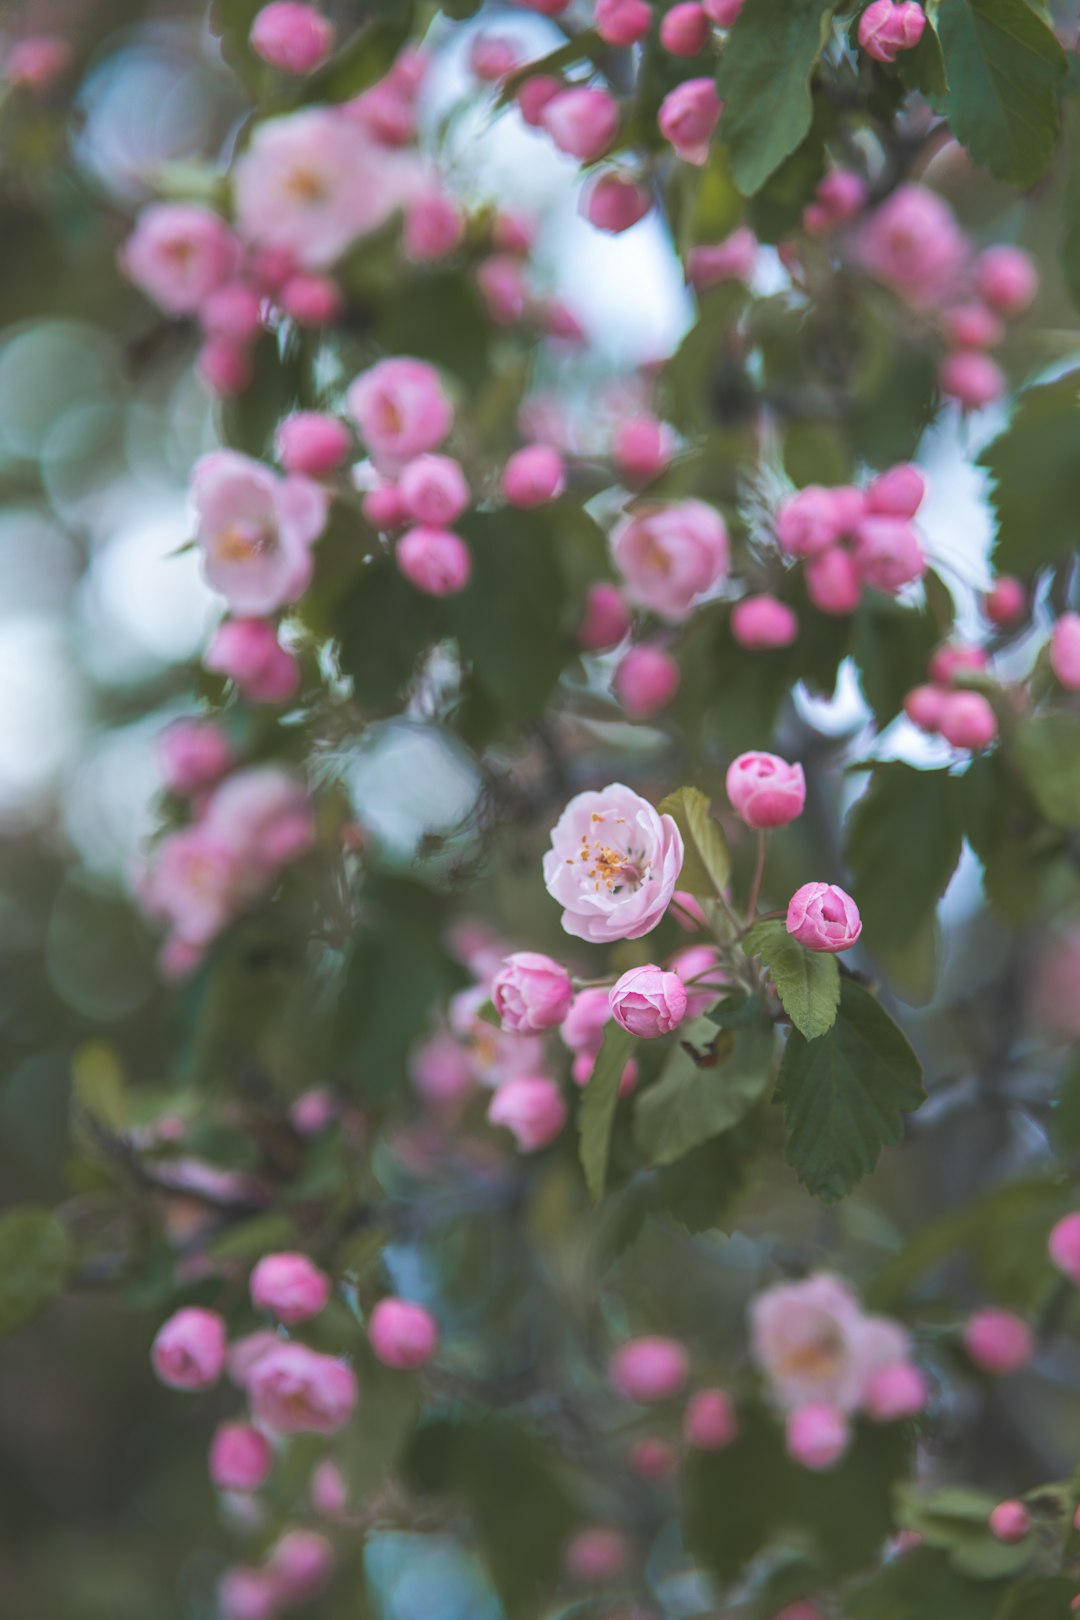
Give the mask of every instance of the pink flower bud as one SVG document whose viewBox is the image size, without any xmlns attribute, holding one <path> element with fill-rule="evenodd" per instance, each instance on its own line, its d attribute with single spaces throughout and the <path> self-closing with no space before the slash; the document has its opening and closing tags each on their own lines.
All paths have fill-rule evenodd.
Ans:
<svg viewBox="0 0 1080 1620">
<path fill-rule="evenodd" d="M 560 1134 L 566 1123 L 567 1112 L 565 1103 L 555 1082 L 544 1076 L 514 1077 L 502 1083 L 494 1093 L 486 1115 L 489 1121 L 510 1130 L 522 1152 L 530 1153 L 545 1147 Z"/>
<path fill-rule="evenodd" d="M 276 1620 L 280 1612 L 279 1598 L 276 1583 L 268 1572 L 237 1565 L 225 1573 L 218 1585 L 217 1598 L 222 1620 Z"/>
<path fill-rule="evenodd" d="M 564 492 L 566 484 L 565 464 L 559 452 L 548 445 L 536 444 L 526 446 L 513 453 L 507 462 L 502 475 L 502 491 L 508 503 L 522 509 L 532 509 L 557 498 Z"/>
<path fill-rule="evenodd" d="M 287 1604 L 305 1603 L 323 1591 L 331 1579 L 336 1563 L 336 1557 L 330 1543 L 324 1535 L 314 1530 L 294 1529 L 284 1533 L 271 1550 L 267 1566 L 281 1599 Z"/>
<path fill-rule="evenodd" d="M 550 75 L 537 74 L 525 79 L 519 86 L 516 93 L 517 106 L 525 123 L 534 128 L 541 127 L 544 110 L 553 98 L 565 88 L 562 80 Z"/>
<path fill-rule="evenodd" d="M 919 42 L 925 28 L 926 18 L 921 6 L 914 0 L 873 0 L 860 17 L 858 32 L 859 43 L 874 60 L 891 64 L 901 52 L 913 49 Z"/>
<path fill-rule="evenodd" d="M 710 141 L 720 120 L 722 107 L 712 78 L 702 77 L 684 81 L 665 96 L 658 112 L 658 126 L 661 134 L 673 147 L 680 158 L 696 166 L 703 166 L 707 160 Z"/>
<path fill-rule="evenodd" d="M 1024 618 L 1028 607 L 1028 598 L 1026 589 L 1022 582 L 1013 576 L 1001 575 L 994 582 L 983 603 L 983 611 L 990 622 L 1001 628 L 1010 627 Z"/>
<path fill-rule="evenodd" d="M 587 342 L 587 331 L 577 314 L 562 299 L 548 298 L 542 307 L 544 330 L 552 340 L 571 347 L 581 347 Z"/>
<path fill-rule="evenodd" d="M 1080 1211 L 1062 1218 L 1053 1228 L 1049 1236 L 1048 1245 L 1049 1258 L 1056 1268 L 1075 1283 L 1080 1284 Z"/>
<path fill-rule="evenodd" d="M 1031 1526 L 1031 1518 L 1027 1509 L 1020 1501 L 1006 1500 L 996 1505 L 989 1515 L 989 1527 L 992 1534 L 998 1541 L 1009 1545 L 1021 1542 L 1027 1535 Z"/>
<path fill-rule="evenodd" d="M 1020 1370 L 1031 1361 L 1035 1347 L 1034 1336 L 1029 1326 L 1023 1319 L 1008 1311 L 990 1308 L 973 1314 L 965 1326 L 963 1336 L 964 1347 L 971 1361 L 983 1371 L 993 1374 L 1007 1374 Z"/>
<path fill-rule="evenodd" d="M 689 1358 L 685 1348 L 677 1339 L 655 1336 L 632 1340 L 620 1347 L 610 1362 L 608 1376 L 611 1387 L 625 1399 L 644 1404 L 660 1402 L 674 1398 L 685 1387 L 689 1374 Z"/>
<path fill-rule="evenodd" d="M 992 707 L 982 694 L 969 691 L 960 691 L 946 694 L 943 703 L 938 729 L 951 746 L 961 749 L 977 751 L 987 747 L 997 735 L 997 720 Z"/>
<path fill-rule="evenodd" d="M 274 626 L 264 619 L 227 619 L 218 629 L 204 657 L 205 667 L 234 681 L 245 697 L 251 702 L 276 704 L 286 701 L 298 692 L 301 677 L 299 664 L 293 654 L 280 646 Z"/>
<path fill-rule="evenodd" d="M 679 689 L 681 674 L 677 661 L 670 653 L 657 646 L 644 645 L 630 648 L 620 660 L 613 677 L 613 689 L 626 713 L 633 719 L 645 719 L 662 709 L 669 703 Z"/>
<path fill-rule="evenodd" d="M 693 0 L 682 0 L 662 17 L 659 32 L 660 43 L 669 53 L 682 57 L 692 57 L 698 55 L 705 47 L 710 34 L 709 20 L 702 5 Z"/>
<path fill-rule="evenodd" d="M 624 1573 L 630 1563 L 630 1547 L 625 1537 L 617 1530 L 599 1526 L 587 1528 L 577 1533 L 567 1546 L 564 1557 L 567 1573 L 572 1580 L 584 1585 L 598 1585 L 612 1581 Z"/>
<path fill-rule="evenodd" d="M 759 254 L 759 246 L 755 233 L 746 226 L 737 229 L 721 242 L 695 246 L 689 252 L 686 265 L 687 281 L 699 292 L 718 284 L 729 281 L 749 282 L 752 278 Z"/>
<path fill-rule="evenodd" d="M 316 328 L 328 325 L 340 319 L 345 309 L 344 295 L 338 285 L 329 277 L 310 273 L 300 273 L 290 277 L 279 290 L 278 303 L 283 312 L 302 326 Z"/>
<path fill-rule="evenodd" d="M 200 310 L 214 290 L 237 277 L 242 259 L 242 245 L 220 216 L 201 205 L 177 203 L 156 203 L 141 209 L 135 228 L 120 254 L 120 266 L 126 277 L 166 313 L 175 316 L 192 314 Z"/>
<path fill-rule="evenodd" d="M 716 1388 L 698 1390 L 688 1401 L 683 1420 L 682 1431 L 687 1444 L 699 1450 L 720 1450 L 730 1445 L 737 1436 L 739 1426 L 735 1403 L 727 1391 Z"/>
<path fill-rule="evenodd" d="M 900 1421 L 914 1416 L 923 1411 L 929 1401 L 929 1388 L 925 1376 L 919 1368 L 906 1361 L 898 1361 L 878 1368 L 870 1374 L 863 1391 L 862 1400 L 863 1409 L 873 1421 L 881 1423 Z"/>
<path fill-rule="evenodd" d="M 585 614 L 577 633 L 578 646 L 587 651 L 600 651 L 616 646 L 626 635 L 630 625 L 630 613 L 617 586 L 606 582 L 599 582 L 589 587 L 586 595 Z"/>
<path fill-rule="evenodd" d="M 913 724 L 929 734 L 937 733 L 940 729 L 946 694 L 939 686 L 925 684 L 910 690 L 904 701 L 904 711 Z"/>
<path fill-rule="evenodd" d="M 533 952 L 520 952 L 507 957 L 492 983 L 492 1000 L 505 1030 L 515 1033 L 536 1033 L 562 1024 L 570 1009 L 573 999 L 573 989 L 569 975 L 563 966 L 546 955 Z"/>
<path fill-rule="evenodd" d="M 743 8 L 744 0 L 702 0 L 703 8 L 709 18 L 718 26 L 724 28 L 731 28 L 737 20 Z"/>
<path fill-rule="evenodd" d="M 489 83 L 498 83 L 514 71 L 519 64 L 520 58 L 518 46 L 514 39 L 504 36 L 482 33 L 474 36 L 470 44 L 468 59 L 470 70 L 479 81 Z"/>
<path fill-rule="evenodd" d="M 903 519 L 913 519 L 926 495 L 926 481 L 918 468 L 911 464 L 901 464 L 890 469 L 873 480 L 866 491 L 866 507 L 870 513 Z"/>
<path fill-rule="evenodd" d="M 1080 691 L 1080 613 L 1066 612 L 1061 615 L 1055 623 L 1051 634 L 1049 658 L 1052 670 L 1060 684 L 1068 691 Z"/>
<path fill-rule="evenodd" d="M 407 516 L 420 525 L 441 530 L 456 521 L 468 507 L 470 496 L 468 485 L 460 465 L 455 459 L 444 455 L 427 453 L 408 463 L 399 474 L 398 491 Z"/>
<path fill-rule="evenodd" d="M 610 234 L 620 234 L 630 229 L 648 214 L 652 206 L 652 197 L 647 187 L 614 173 L 605 173 L 595 177 L 583 190 L 579 206 L 581 214 L 596 228 Z"/>
<path fill-rule="evenodd" d="M 253 374 L 250 356 L 246 347 L 227 338 L 214 336 L 202 344 L 197 357 L 196 368 L 199 379 L 210 394 L 222 398 L 234 397 L 245 391 L 250 384 Z"/>
<path fill-rule="evenodd" d="M 868 188 L 863 177 L 851 170 L 835 169 L 826 174 L 816 188 L 815 201 L 804 213 L 804 226 L 811 235 L 820 235 L 854 218 L 864 208 L 868 194 Z"/>
<path fill-rule="evenodd" d="M 987 250 L 977 258 L 975 266 L 975 282 L 979 297 L 996 312 L 1009 319 L 1021 314 L 1032 304 L 1039 288 L 1039 274 L 1034 259 L 1024 250 L 1006 245 L 998 245 Z"/>
<path fill-rule="evenodd" d="M 638 1439 L 630 1448 L 628 1460 L 631 1471 L 640 1478 L 651 1482 L 664 1483 L 673 1479 L 679 1471 L 679 1457 L 673 1445 L 662 1437 L 651 1436 Z"/>
<path fill-rule="evenodd" d="M 252 49 L 263 61 L 288 73 L 300 76 L 309 74 L 328 58 L 334 46 L 335 32 L 333 25 L 312 7 L 297 0 L 274 0 L 257 13 L 249 36 Z"/>
<path fill-rule="evenodd" d="M 406 253 L 413 262 L 426 263 L 441 260 L 453 252 L 460 244 L 464 235 L 465 223 L 460 209 L 451 198 L 436 190 L 429 190 L 414 200 L 407 209 L 404 223 L 403 240 Z"/>
<path fill-rule="evenodd" d="M 995 347 L 1004 339 L 1004 327 L 998 316 L 985 305 L 976 300 L 947 309 L 943 314 L 941 322 L 942 332 L 946 342 L 951 348 L 968 349 L 981 349 Z"/>
<path fill-rule="evenodd" d="M 435 1354 L 438 1346 L 438 1330 L 433 1316 L 421 1306 L 398 1298 L 384 1298 L 377 1303 L 372 1313 L 369 1325 L 369 1338 L 374 1354 L 383 1365 L 402 1370 L 414 1370 L 429 1362 Z"/>
<path fill-rule="evenodd" d="M 791 608 L 771 595 L 763 594 L 758 596 L 746 597 L 736 604 L 731 614 L 731 631 L 736 642 L 745 649 L 753 651 L 787 647 L 798 638 L 798 618 Z"/>
<path fill-rule="evenodd" d="M 348 1498 L 345 1480 L 338 1466 L 330 1459 L 324 1459 L 313 1472 L 309 1489 L 309 1498 L 313 1511 L 326 1519 L 339 1520 L 345 1516 L 348 1504 Z"/>
<path fill-rule="evenodd" d="M 834 546 L 808 559 L 805 571 L 807 591 L 811 601 L 821 612 L 836 616 L 845 616 L 855 611 L 861 598 L 861 582 L 855 558 L 850 552 L 838 546 Z"/>
<path fill-rule="evenodd" d="M 253 1269 L 250 1280 L 251 1300 L 256 1309 L 273 1313 L 283 1324 L 292 1325 L 320 1314 L 329 1301 L 331 1290 L 330 1279 L 302 1253 L 282 1252 L 264 1256 Z"/>
<path fill-rule="evenodd" d="M 989 666 L 988 656 L 982 648 L 962 642 L 951 642 L 939 647 L 932 656 L 929 663 L 929 674 L 932 681 L 943 686 L 954 685 L 956 674 L 967 671 L 978 673 L 985 671 Z"/>
<path fill-rule="evenodd" d="M 426 527 L 410 529 L 398 542 L 395 557 L 400 572 L 419 590 L 426 594 L 438 597 L 456 594 L 465 588 L 471 575 L 471 555 L 465 541 L 452 531 Z"/>
<path fill-rule="evenodd" d="M 844 1414 L 834 1408 L 820 1404 L 811 1404 L 797 1409 L 788 1417 L 786 1432 L 787 1450 L 793 1461 L 812 1471 L 827 1471 L 837 1464 L 846 1451 L 850 1441 L 850 1429 Z"/>
<path fill-rule="evenodd" d="M 814 881 L 799 887 L 789 903 L 785 925 L 791 936 L 812 950 L 836 954 L 851 948 L 857 941 L 862 929 L 861 919 L 854 900 L 837 886 Z"/>
<path fill-rule="evenodd" d="M 333 1093 L 326 1087 L 313 1087 L 300 1094 L 291 1105 L 289 1111 L 290 1123 L 297 1134 L 306 1138 L 318 1136 L 341 1116 L 341 1107 Z"/>
<path fill-rule="evenodd" d="M 158 754 L 166 787 L 170 792 L 185 796 L 196 794 L 213 785 L 226 773 L 233 761 L 232 749 L 223 732 L 213 722 L 190 719 L 181 719 L 172 723 L 158 738 Z"/>
<path fill-rule="evenodd" d="M 222 1424 L 214 1434 L 209 1457 L 209 1469 L 212 1482 L 220 1490 L 248 1492 L 258 1489 L 269 1476 L 273 1461 L 272 1451 L 264 1435 L 249 1424 Z"/>
<path fill-rule="evenodd" d="M 540 123 L 559 150 L 585 163 L 599 158 L 611 145 L 615 138 L 619 123 L 619 106 L 608 91 L 594 87 L 574 87 L 562 90 L 549 101 L 542 111 Z"/>
<path fill-rule="evenodd" d="M 520 323 L 529 310 L 530 298 L 528 285 L 519 258 L 506 254 L 498 254 L 488 258 L 476 268 L 476 281 L 490 317 L 496 324 L 510 326 Z"/>
<path fill-rule="evenodd" d="M 817 485 L 807 485 L 780 504 L 775 517 L 776 538 L 781 550 L 790 556 L 808 558 L 822 554 L 834 544 L 841 533 L 833 490 Z"/>
<path fill-rule="evenodd" d="M 491 224 L 492 244 L 498 252 L 526 258 L 532 253 L 535 237 L 535 227 L 532 221 L 519 213 L 501 211 L 493 217 Z"/>
<path fill-rule="evenodd" d="M 262 297 L 258 289 L 244 282 L 234 280 L 212 290 L 199 308 L 199 319 L 203 329 L 208 335 L 225 339 L 240 347 L 244 347 L 255 339 L 261 329 Z"/>
<path fill-rule="evenodd" d="M 646 0 L 596 0 L 594 22 L 595 29 L 605 43 L 615 46 L 630 46 L 642 40 L 649 31 L 652 23 L 652 7 Z"/>
<path fill-rule="evenodd" d="M 969 410 L 982 408 L 1002 396 L 1006 390 L 1006 381 L 1001 368 L 988 356 L 975 350 L 959 349 L 944 358 L 940 370 L 939 379 L 943 393 Z"/>
<path fill-rule="evenodd" d="M 73 57 L 72 49 L 68 41 L 56 36 L 38 35 L 28 37 L 14 43 L 10 48 L 2 65 L 3 76 L 9 85 L 34 90 L 45 89 L 68 70 Z"/>
<path fill-rule="evenodd" d="M 632 484 L 647 484 L 658 476 L 670 463 L 672 452 L 672 434 L 668 426 L 649 414 L 624 419 L 617 427 L 614 438 L 613 451 L 615 463 L 623 479 Z"/>
<path fill-rule="evenodd" d="M 218 1381 L 224 1369 L 226 1352 L 225 1322 L 218 1313 L 197 1307 L 186 1307 L 175 1312 L 160 1328 L 153 1342 L 151 1354 L 154 1369 L 159 1379 L 169 1387 L 181 1390 L 200 1390 L 210 1387 Z"/>
<path fill-rule="evenodd" d="M 916 535 L 909 523 L 898 517 L 870 515 L 861 520 L 855 534 L 855 562 L 863 583 L 887 594 L 895 594 L 905 585 L 921 578 L 925 572 L 927 565 Z"/>
<path fill-rule="evenodd" d="M 246 1386 L 255 1419 L 277 1434 L 309 1433 L 334 1434 L 347 1425 L 358 1400 L 357 1380 L 351 1368 L 337 1358 L 319 1353 L 297 1342 L 278 1341 L 257 1356 L 246 1375 Z"/>
<path fill-rule="evenodd" d="M 278 460 L 287 472 L 319 478 L 336 471 L 348 457 L 352 444 L 351 434 L 345 424 L 333 416 L 313 411 L 299 411 L 283 419 L 275 432 L 275 449 Z"/>
<path fill-rule="evenodd" d="M 734 810 L 747 825 L 759 831 L 785 826 L 802 814 L 805 803 L 806 788 L 803 768 L 798 764 L 790 764 L 779 757 L 765 752 L 747 752 L 737 757 L 729 767 L 726 778 L 727 794 Z"/>
<path fill-rule="evenodd" d="M 392 484 L 382 484 L 368 491 L 363 498 L 362 509 L 365 520 L 373 527 L 384 532 L 391 531 L 404 527 L 407 517 L 403 500 L 397 486 Z"/>
<path fill-rule="evenodd" d="M 678 974 L 649 965 L 632 969 L 619 978 L 610 992 L 610 1008 L 615 1022 L 630 1034 L 645 1039 L 653 1039 L 671 1033 L 680 1023 L 686 1014 L 687 992 Z"/>
</svg>

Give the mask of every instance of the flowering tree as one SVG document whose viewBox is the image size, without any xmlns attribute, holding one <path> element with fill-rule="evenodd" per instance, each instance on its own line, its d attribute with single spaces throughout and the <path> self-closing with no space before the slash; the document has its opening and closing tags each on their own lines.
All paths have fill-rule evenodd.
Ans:
<svg viewBox="0 0 1080 1620">
<path fill-rule="evenodd" d="M 1066 1052 L 1080 1032 L 1080 634 L 1074 554 L 1080 486 L 1080 176 L 1076 6 L 1025 0 L 520 0 L 520 4 L 213 0 L 206 51 L 221 59 L 218 116 L 201 158 L 143 174 L 127 209 L 93 191 L 65 140 L 120 16 L 91 5 L 66 29 L 8 42 L 9 252 L 31 282 L 50 231 L 63 300 L 123 338 L 131 389 L 153 389 L 165 352 L 212 400 L 212 435 L 190 465 L 190 540 L 220 611 L 198 667 L 131 697 L 162 729 L 158 829 L 132 872 L 130 905 L 161 981 L 136 1014 L 69 997 L 34 1003 L 37 952 L 13 945 L 10 1064 L 60 1036 L 73 1085 L 63 1186 L 35 1183 L 0 1220 L 0 1328 L 41 1344 L 86 1291 L 120 1301 L 147 1402 L 182 1412 L 154 1467 L 185 1482 L 153 1499 L 182 1549 L 132 1592 L 130 1613 L 156 1612 L 185 1562 L 169 1613 L 266 1620 L 282 1615 L 729 1616 L 757 1620 L 1051 1620 L 1076 1608 L 1080 1569 L 1075 1383 L 1080 1071 Z M 693 307 L 676 351 L 616 372 L 552 285 L 549 227 L 480 195 L 457 161 L 462 118 L 527 126 L 580 173 L 580 214 L 597 233 L 653 229 L 684 273 Z M 406 847 L 356 804 L 355 764 L 370 747 L 423 734 L 422 812 L 451 768 L 471 782 L 468 808 Z M 48 863 L 49 895 L 75 861 L 46 828 L 13 836 L 5 864 Z M 990 504 L 988 565 L 952 490 L 962 477 Z M 103 1611 L 41 1585 L 28 1612 L 89 1617 Z M 111 940 L 88 930 L 80 949 L 106 960 Z"/>
</svg>

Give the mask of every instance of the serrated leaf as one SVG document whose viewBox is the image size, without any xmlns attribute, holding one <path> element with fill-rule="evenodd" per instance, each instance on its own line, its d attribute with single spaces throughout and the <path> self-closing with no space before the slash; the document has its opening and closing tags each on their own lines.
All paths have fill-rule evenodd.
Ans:
<svg viewBox="0 0 1080 1620">
<path fill-rule="evenodd" d="M 926 608 L 906 606 L 876 592 L 866 592 L 854 617 L 854 637 L 852 651 L 864 697 L 872 709 L 879 729 L 883 729 L 900 711 L 905 697 L 912 687 L 925 681 L 929 658 L 943 635 L 936 618 Z"/>
<path fill-rule="evenodd" d="M 928 18 L 918 45 L 913 49 L 902 52 L 897 58 L 896 68 L 906 89 L 916 90 L 927 98 L 946 95 L 949 89 L 948 75 L 940 39 L 932 21 Z"/>
<path fill-rule="evenodd" d="M 793 1028 L 782 1060 L 775 1100 L 783 1107 L 786 1136 L 786 1160 L 809 1190 L 827 1204 L 841 1200 L 877 1163 L 882 1147 L 902 1141 L 902 1114 L 917 1109 L 925 1098 L 920 1062 L 900 1029 L 870 993 L 853 979 L 843 979 L 837 1021 L 826 1034 L 810 1042 Z"/>
<path fill-rule="evenodd" d="M 996 571 L 1024 574 L 1073 550 L 1077 542 L 1076 512 L 1080 509 L 1080 371 L 1074 370 L 1050 383 L 1027 389 L 1019 398 L 1008 428 L 981 453 L 978 464 L 988 469 L 993 483 L 991 499 L 997 518 L 997 534 L 993 560 Z"/>
<path fill-rule="evenodd" d="M 746 941 L 747 954 L 758 956 L 769 969 L 772 980 L 784 1008 L 794 1025 L 809 1041 L 826 1033 L 835 1021 L 840 995 L 840 972 L 835 956 L 828 953 L 810 951 L 791 936 L 781 920 L 758 923 L 751 929 Z"/>
<path fill-rule="evenodd" d="M 611 1132 L 618 1096 L 618 1087 L 634 1045 L 634 1038 L 612 1020 L 606 1028 L 602 1047 L 585 1088 L 579 1115 L 579 1152 L 587 1187 L 594 1204 L 602 1200 L 606 1179 Z"/>
<path fill-rule="evenodd" d="M 946 771 L 923 771 L 896 761 L 874 766 L 868 789 L 852 810 L 847 827 L 845 859 L 852 875 L 852 894 L 860 910 L 868 943 L 875 947 L 896 949 L 915 939 L 933 913 L 958 864 L 962 846 L 960 805 L 955 783 Z"/>
<path fill-rule="evenodd" d="M 665 798 L 658 808 L 661 814 L 670 814 L 679 828 L 684 844 L 684 859 L 679 878 L 679 887 L 701 898 L 714 898 L 723 891 L 731 875 L 731 862 L 726 840 L 718 822 L 712 817 L 707 796 L 697 788 L 682 787 Z"/>
<path fill-rule="evenodd" d="M 27 1205 L 11 1210 L 0 1218 L 0 1340 L 28 1320 L 62 1289 L 71 1270 L 72 1258 L 70 1243 L 64 1227 L 50 1210 Z"/>
<path fill-rule="evenodd" d="M 1046 819 L 1056 826 L 1071 828 L 1080 826 L 1080 718 L 1070 712 L 1038 716 L 1026 721 L 1018 728 L 1015 739 L 1015 756 L 1017 765 L 1036 804 Z"/>
<path fill-rule="evenodd" d="M 649 1163 L 659 1166 L 671 1164 L 695 1146 L 722 1134 L 743 1120 L 764 1093 L 770 1079 L 773 1039 L 771 1030 L 747 1029 L 735 1036 L 719 1034 L 709 1019 L 702 1017 L 681 1030 L 678 1045 L 673 1048 L 658 1080 L 639 1096 L 634 1110 L 635 1136 Z M 730 1056 L 724 1057 L 717 1049 L 721 1041 L 735 1042 Z"/>
<path fill-rule="evenodd" d="M 810 80 L 828 37 L 835 0 L 756 0 L 743 9 L 724 47 L 717 75 L 717 86 L 724 108 L 719 135 L 729 152 L 733 176 L 744 196 L 756 193 L 809 133 L 814 114 Z"/>
<path fill-rule="evenodd" d="M 761 1109 L 754 1111 L 730 1130 L 693 1148 L 672 1165 L 661 1167 L 656 1174 L 655 1209 L 692 1233 L 721 1229 L 728 1230 L 731 1216 L 746 1183 L 748 1169 L 760 1144 L 761 1132 Z"/>
</svg>

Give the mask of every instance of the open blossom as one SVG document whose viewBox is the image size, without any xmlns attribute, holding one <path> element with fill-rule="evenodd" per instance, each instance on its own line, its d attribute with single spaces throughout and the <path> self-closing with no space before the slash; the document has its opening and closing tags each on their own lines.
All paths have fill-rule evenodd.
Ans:
<svg viewBox="0 0 1080 1620">
<path fill-rule="evenodd" d="M 632 969 L 620 977 L 610 992 L 610 1004 L 613 1018 L 622 1029 L 640 1038 L 655 1038 L 672 1032 L 682 1020 L 687 1011 L 687 993 L 678 974 L 650 965 Z"/>
<path fill-rule="evenodd" d="M 559 1025 L 566 1016 L 574 996 L 569 975 L 563 966 L 544 954 L 532 952 L 519 952 L 508 957 L 493 981 L 492 1000 L 505 1029 L 515 1032 L 535 1033 Z"/>
<path fill-rule="evenodd" d="M 683 841 L 672 816 L 659 814 L 649 802 L 619 783 L 599 792 L 583 792 L 569 802 L 552 832 L 552 846 L 543 858 L 544 879 L 550 895 L 564 907 L 562 923 L 565 932 L 598 943 L 642 937 L 658 924 L 671 901 L 683 859 Z"/>
<path fill-rule="evenodd" d="M 244 860 L 232 844 L 199 824 L 167 834 L 156 847 L 152 863 L 140 886 L 140 897 L 148 914 L 167 921 L 176 936 L 191 947 L 205 947 L 222 931 L 241 904 L 246 888 Z"/>
<path fill-rule="evenodd" d="M 864 1315 L 854 1294 L 839 1278 L 821 1272 L 799 1282 L 774 1286 L 758 1296 L 750 1310 L 753 1354 L 778 1404 L 790 1410 L 821 1403 L 842 1412 L 854 1411 L 863 1400 L 868 1381 L 879 1369 L 908 1360 L 909 1344 L 905 1330 L 887 1318 Z"/>
<path fill-rule="evenodd" d="M 411 357 L 389 357 L 357 376 L 346 393 L 346 406 L 374 460 L 391 468 L 398 468 L 443 442 L 453 423 L 453 411 L 435 367 Z"/>
<path fill-rule="evenodd" d="M 193 314 L 215 290 L 235 276 L 240 266 L 241 246 L 222 217 L 201 205 L 181 203 L 155 203 L 143 208 L 119 258 L 124 274 L 168 315 Z"/>
<path fill-rule="evenodd" d="M 325 527 L 328 500 L 324 490 L 303 478 L 281 476 L 238 451 L 222 450 L 203 455 L 193 469 L 191 487 L 198 523 L 197 542 L 203 553 L 206 582 L 225 597 L 235 614 L 262 616 L 298 599 L 309 583 L 313 570 L 312 545 Z"/>
<path fill-rule="evenodd" d="M 539 1150 L 560 1134 L 566 1122 L 567 1110 L 557 1083 L 545 1076 L 523 1076 L 504 1081 L 494 1093 L 487 1114 L 490 1123 L 507 1128 L 514 1137 L 520 1150 L 527 1153 Z"/>
<path fill-rule="evenodd" d="M 283 768 L 268 764 L 233 773 L 216 791 L 209 802 L 201 825 L 243 855 L 253 882 L 258 883 L 307 851 L 315 840 L 315 825 L 311 803 L 304 787 Z"/>
<path fill-rule="evenodd" d="M 726 575 L 729 562 L 729 543 L 725 524 L 715 509 L 703 502 L 692 499 L 644 509 L 625 517 L 612 535 L 612 552 L 630 600 L 675 623 L 687 618 L 699 600 Z"/>
<path fill-rule="evenodd" d="M 862 922 L 854 901 L 838 886 L 815 882 L 802 885 L 789 902 L 785 925 L 788 933 L 810 949 L 835 954 L 846 950 L 855 944 L 862 930 Z"/>
<path fill-rule="evenodd" d="M 158 1331 L 152 1346 L 152 1359 L 155 1372 L 163 1383 L 180 1390 L 202 1390 L 216 1383 L 224 1370 L 226 1351 L 225 1323 L 218 1313 L 197 1307 L 187 1307 L 175 1312 Z"/>
<path fill-rule="evenodd" d="M 361 128 L 340 109 L 312 108 L 257 123 L 248 148 L 236 160 L 233 175 L 237 228 L 244 241 L 255 246 L 287 250 L 300 268 L 322 269 L 333 264 L 358 239 L 381 227 L 397 208 L 405 206 L 422 188 L 421 170 L 412 157 L 375 147 Z"/>
<path fill-rule="evenodd" d="M 496 1088 L 509 1079 L 538 1072 L 543 1067 L 543 1042 L 539 1035 L 497 1028 L 479 1014 L 489 998 L 489 985 L 485 982 L 459 992 L 451 998 L 448 1010 L 450 1029 L 464 1051 L 474 1078 L 484 1085 Z"/>
<path fill-rule="evenodd" d="M 246 1384 L 254 1417 L 272 1431 L 279 1434 L 310 1433 L 331 1434 L 343 1428 L 352 1414 L 358 1398 L 357 1380 L 351 1368 L 341 1360 L 315 1351 L 299 1343 L 281 1341 L 258 1357 L 247 1376 Z"/>
<path fill-rule="evenodd" d="M 956 289 L 964 271 L 968 255 L 967 242 L 949 206 L 936 193 L 913 183 L 900 186 L 870 217 L 859 236 L 858 253 L 863 268 L 914 307 L 928 307 L 945 303 Z"/>
</svg>

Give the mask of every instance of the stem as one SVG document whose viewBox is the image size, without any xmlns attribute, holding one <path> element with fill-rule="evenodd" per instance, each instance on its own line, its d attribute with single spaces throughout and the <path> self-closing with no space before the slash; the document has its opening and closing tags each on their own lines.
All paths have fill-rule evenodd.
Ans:
<svg viewBox="0 0 1080 1620">
<path fill-rule="evenodd" d="M 756 864 L 750 891 L 747 912 L 747 925 L 751 924 L 755 919 L 763 880 L 767 855 L 767 836 L 765 830 L 759 830 Z"/>
</svg>

